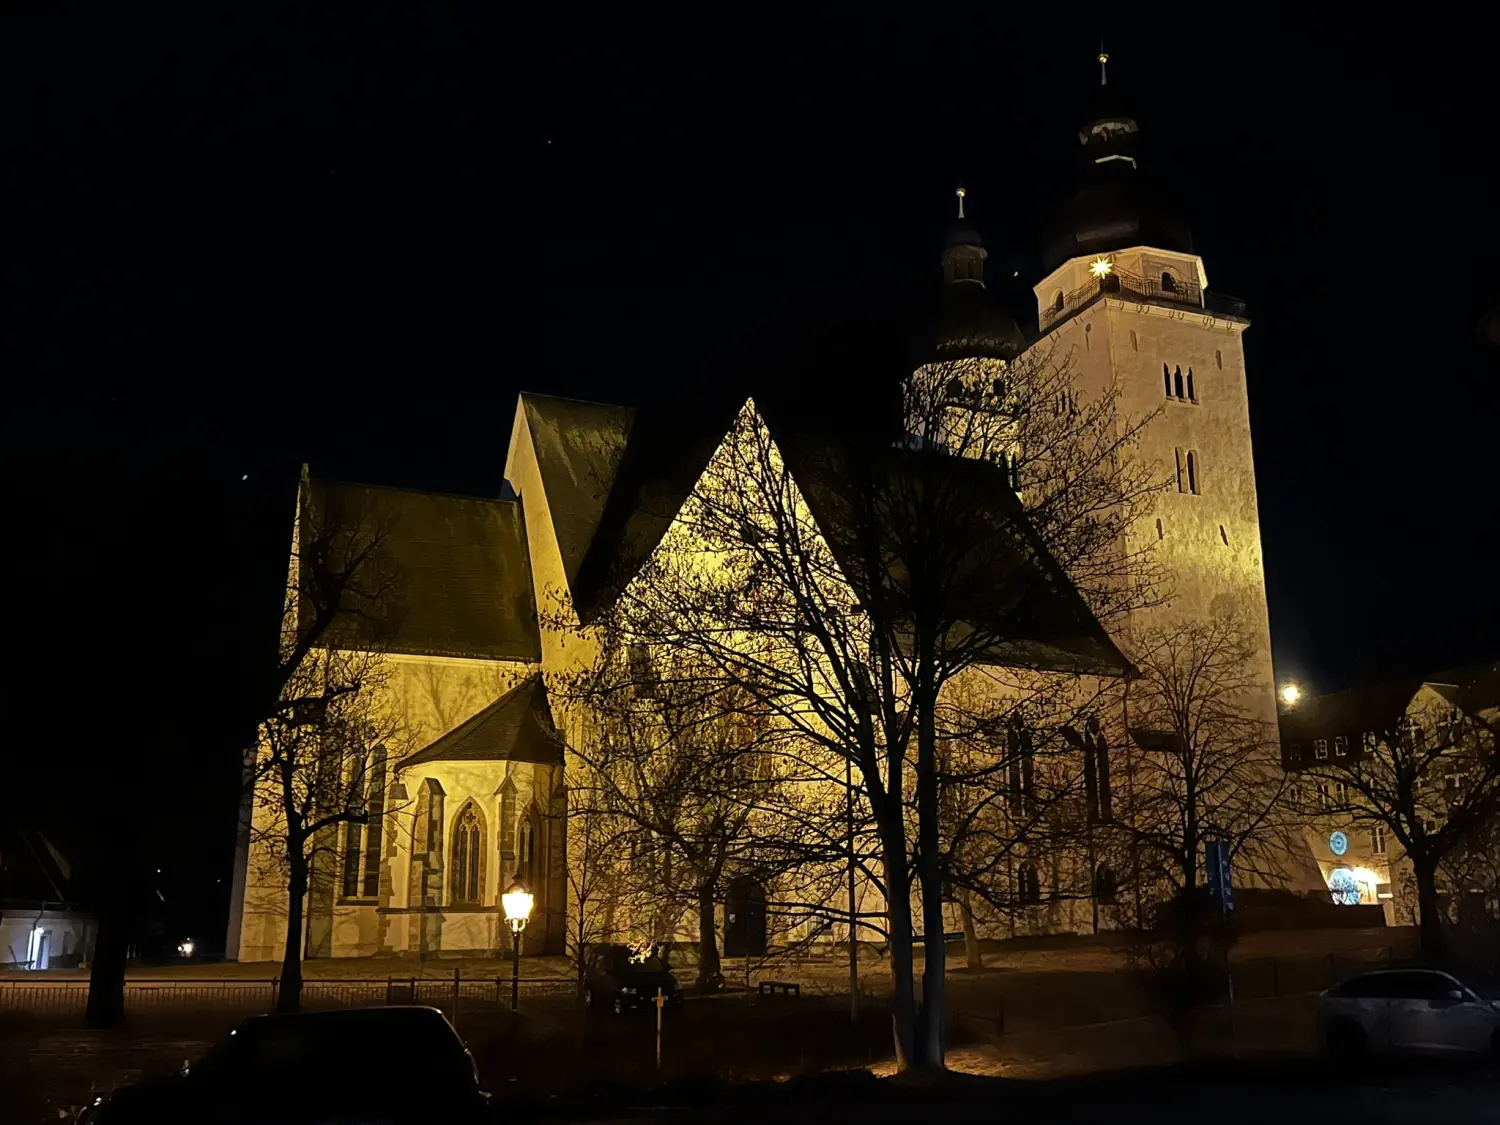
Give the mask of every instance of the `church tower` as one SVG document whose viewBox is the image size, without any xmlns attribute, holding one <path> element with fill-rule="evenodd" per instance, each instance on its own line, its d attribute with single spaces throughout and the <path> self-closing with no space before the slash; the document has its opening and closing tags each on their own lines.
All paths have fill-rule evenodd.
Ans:
<svg viewBox="0 0 1500 1125">
<path fill-rule="evenodd" d="M 1204 259 L 1195 252 L 1187 224 L 1148 181 L 1138 153 L 1139 126 L 1117 100 L 1103 70 L 1108 58 L 1101 53 L 1101 82 L 1093 109 L 1078 135 L 1084 185 L 1059 211 L 1045 241 L 1043 263 L 1046 274 L 1035 286 L 1040 335 L 1036 345 L 1073 364 L 1080 393 L 1117 392 L 1120 415 L 1136 420 L 1160 412 L 1145 428 L 1134 455 L 1157 466 L 1168 487 L 1158 495 L 1152 516 L 1139 522 L 1132 534 L 1147 541 L 1169 578 L 1168 604 L 1134 615 L 1123 639 L 1139 628 L 1239 614 L 1261 654 L 1255 710 L 1274 725 L 1276 712 L 1242 336 L 1249 324 L 1243 303 L 1211 292 Z"/>
</svg>

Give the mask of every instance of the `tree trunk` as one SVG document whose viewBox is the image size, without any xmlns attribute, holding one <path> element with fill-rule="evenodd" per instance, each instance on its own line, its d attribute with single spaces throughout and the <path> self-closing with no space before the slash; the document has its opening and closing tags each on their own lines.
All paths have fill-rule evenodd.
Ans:
<svg viewBox="0 0 1500 1125">
<path fill-rule="evenodd" d="M 925 957 L 920 1028 L 922 1066 L 941 1070 L 944 1064 L 946 1027 L 945 1013 L 946 951 L 940 855 L 939 810 L 935 718 L 935 691 L 923 683 L 918 692 L 917 808 L 918 812 L 918 868 L 922 906 Z"/>
<path fill-rule="evenodd" d="M 917 1055 L 916 1016 L 910 887 L 906 872 L 905 841 L 898 827 L 895 832 L 884 834 L 882 864 L 887 893 L 887 910 L 893 991 L 891 1005 L 894 1045 L 898 1068 L 903 1071 L 921 1063 Z"/>
<path fill-rule="evenodd" d="M 1413 868 L 1418 891 L 1420 949 L 1424 959 L 1435 960 L 1441 956 L 1443 944 L 1441 909 L 1437 893 L 1435 864 L 1419 864 L 1414 862 Z"/>
<path fill-rule="evenodd" d="M 716 935 L 716 911 L 712 882 L 704 882 L 698 890 L 699 940 L 699 959 L 696 989 L 700 992 L 710 992 L 719 990 L 723 984 L 720 956 Z"/>
<path fill-rule="evenodd" d="M 964 937 L 967 967 L 972 970 L 981 970 L 983 966 L 982 954 L 977 933 L 969 892 L 965 889 L 959 891 L 959 906 Z"/>
<path fill-rule="evenodd" d="M 300 1000 L 302 989 L 302 957 L 304 902 L 308 886 L 308 865 L 299 845 L 293 849 L 288 886 L 288 906 L 284 956 L 276 1008 L 277 1012 L 294 1012 L 300 1010 Z"/>
<path fill-rule="evenodd" d="M 102 906 L 91 965 L 85 1021 L 90 1028 L 114 1028 L 124 1024 L 124 995 L 128 932 L 127 907 L 118 894 L 112 894 Z"/>
</svg>

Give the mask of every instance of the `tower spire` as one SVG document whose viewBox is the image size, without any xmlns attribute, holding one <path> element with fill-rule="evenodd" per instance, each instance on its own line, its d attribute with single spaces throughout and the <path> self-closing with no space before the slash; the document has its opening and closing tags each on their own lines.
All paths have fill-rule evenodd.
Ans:
<svg viewBox="0 0 1500 1125">
<path fill-rule="evenodd" d="M 1100 87 L 1107 86 L 1107 64 L 1109 60 L 1109 55 L 1105 52 L 1103 39 L 1101 37 L 1099 54 L 1097 55 L 1100 66 Z"/>
<path fill-rule="evenodd" d="M 964 206 L 964 201 L 966 194 L 964 187 L 960 184 L 957 188 L 955 193 L 958 199 L 958 218 L 961 220 L 965 219 Z"/>
</svg>

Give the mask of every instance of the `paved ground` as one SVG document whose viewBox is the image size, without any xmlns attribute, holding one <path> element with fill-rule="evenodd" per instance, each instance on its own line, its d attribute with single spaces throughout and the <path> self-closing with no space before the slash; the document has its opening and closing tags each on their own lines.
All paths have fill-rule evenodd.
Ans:
<svg viewBox="0 0 1500 1125">
<path fill-rule="evenodd" d="M 988 955 L 980 973 L 950 961 L 951 1007 L 961 1013 L 949 1065 L 963 1073 L 1012 1079 L 1064 1081 L 1098 1071 L 1173 1064 L 1182 1058 L 1175 1038 L 1151 1012 L 1150 1000 L 1120 947 L 1081 944 L 1062 948 L 1010 949 Z M 247 1011 L 208 1001 L 183 1008 L 138 1008 L 132 1028 L 115 1033 L 77 1030 L 77 1015 L 19 1016 L 3 1007 L 4 983 L 0 985 L 0 1121 L 56 1120 L 56 1114 L 122 1082 L 170 1069 L 195 1056 Z M 689 1073 L 718 1073 L 739 1079 L 837 1066 L 881 1066 L 889 1036 L 876 1000 L 867 1003 L 866 1029 L 850 1032 L 845 1000 L 812 995 L 844 984 L 846 966 L 827 962 L 753 970 L 751 974 L 801 979 L 810 990 L 803 1001 L 763 1007 L 730 996 L 688 1006 L 698 1015 L 670 1030 L 667 1054 Z M 1255 935 L 1236 948 L 1233 963 L 1242 1001 L 1233 1012 L 1206 1017 L 1199 1047 L 1222 1057 L 1308 1051 L 1313 1046 L 1310 992 L 1361 965 L 1407 954 L 1402 930 Z M 477 999 L 461 1007 L 459 1023 L 492 1086 L 504 1092 L 519 1083 L 576 1085 L 600 1058 L 613 1060 L 627 1079 L 651 1073 L 653 1044 L 648 1021 L 582 1029 L 570 1006 L 558 998 L 522 1002 L 532 1021 L 521 1045 L 494 1027 L 495 1004 Z M 371 982 L 422 975 L 436 985 L 451 978 L 454 962 L 428 966 L 313 961 L 308 979 L 326 979 L 330 968 L 346 979 L 352 970 Z M 177 980 L 199 989 L 209 979 L 265 980 L 265 966 L 200 965 L 131 974 L 146 989 Z M 530 958 L 522 967 L 527 976 L 568 975 L 565 962 Z M 508 975 L 508 963 L 461 962 L 464 978 Z M 864 986 L 881 992 L 888 987 L 888 971 L 863 965 Z M 560 1059 L 562 1069 L 550 1079 L 547 1061 Z M 750 1060 L 739 1072 L 725 1060 Z"/>
</svg>

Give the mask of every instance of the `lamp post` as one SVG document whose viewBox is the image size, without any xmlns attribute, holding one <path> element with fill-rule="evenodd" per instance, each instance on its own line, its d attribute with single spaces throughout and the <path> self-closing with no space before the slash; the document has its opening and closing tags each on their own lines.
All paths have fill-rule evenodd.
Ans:
<svg viewBox="0 0 1500 1125">
<path fill-rule="evenodd" d="M 501 898 L 505 917 L 512 929 L 513 945 L 512 1012 L 518 1011 L 519 986 L 519 962 L 521 933 L 525 929 L 534 905 L 534 896 L 519 875 Z"/>
</svg>

